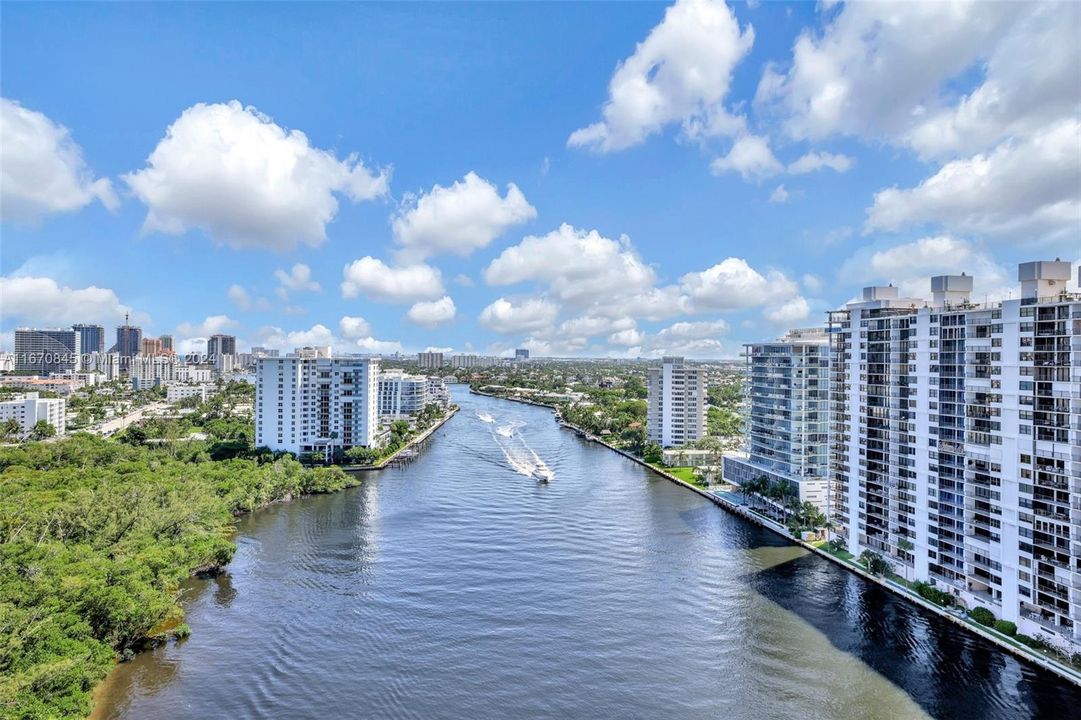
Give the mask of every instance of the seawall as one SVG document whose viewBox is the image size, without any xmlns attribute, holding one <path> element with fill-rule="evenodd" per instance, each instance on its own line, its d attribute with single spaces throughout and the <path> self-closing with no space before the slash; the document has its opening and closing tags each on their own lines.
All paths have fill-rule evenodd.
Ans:
<svg viewBox="0 0 1081 720">
<path fill-rule="evenodd" d="M 602 445 L 674 483 L 694 492 L 727 511 L 757 525 L 765 528 L 844 568 L 945 619 L 993 643 L 1003 650 L 1023 660 L 1041 667 L 1081 687 L 1081 672 L 1069 666 L 1041 654 L 977 623 L 928 601 L 909 589 L 882 577 L 877 576 L 818 547 L 793 536 L 786 527 L 747 508 L 709 491 L 689 483 L 569 423 L 559 418 L 560 426 L 575 432 L 584 439 Z M 525 399 L 509 397 L 478 391 L 471 388 L 470 393 L 547 408 L 554 412 L 558 409 L 553 405 Z"/>
</svg>

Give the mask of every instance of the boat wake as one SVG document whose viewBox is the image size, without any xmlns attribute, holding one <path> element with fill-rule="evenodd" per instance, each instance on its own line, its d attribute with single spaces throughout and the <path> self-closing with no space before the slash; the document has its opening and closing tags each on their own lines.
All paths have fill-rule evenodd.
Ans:
<svg viewBox="0 0 1081 720">
<path fill-rule="evenodd" d="M 506 426 L 497 427 L 492 435 L 503 454 L 508 466 L 517 473 L 546 483 L 555 478 L 555 474 L 539 455 L 531 448 L 518 430 L 526 423 L 516 422 Z"/>
<path fill-rule="evenodd" d="M 507 425 L 498 427 L 496 429 L 496 433 L 505 438 L 511 438 L 521 428 L 525 426 L 525 423 L 520 421 L 516 421 Z"/>
<path fill-rule="evenodd" d="M 477 411 L 476 415 L 479 419 L 486 423 L 495 423 L 494 419 L 489 413 Z"/>
</svg>

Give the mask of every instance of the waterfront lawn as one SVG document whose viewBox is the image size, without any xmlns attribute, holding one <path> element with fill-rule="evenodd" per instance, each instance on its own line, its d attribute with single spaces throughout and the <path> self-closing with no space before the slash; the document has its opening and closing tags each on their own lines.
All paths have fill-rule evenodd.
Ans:
<svg viewBox="0 0 1081 720">
<path fill-rule="evenodd" d="M 679 466 L 667 467 L 659 463 L 650 463 L 655 467 L 697 487 L 703 488 L 706 486 L 699 481 L 695 475 L 693 466 Z"/>
<path fill-rule="evenodd" d="M 831 548 L 828 542 L 824 542 L 818 547 L 829 554 L 839 558 L 846 562 L 854 562 L 854 555 L 846 550 L 843 549 L 835 550 Z"/>
</svg>

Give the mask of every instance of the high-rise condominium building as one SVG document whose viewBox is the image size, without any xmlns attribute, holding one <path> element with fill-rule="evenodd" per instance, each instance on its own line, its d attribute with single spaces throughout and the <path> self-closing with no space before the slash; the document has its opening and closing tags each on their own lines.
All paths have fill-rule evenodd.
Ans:
<svg viewBox="0 0 1081 720">
<path fill-rule="evenodd" d="M 105 349 L 105 331 L 103 326 L 87 324 L 76 324 L 71 327 L 80 337 L 80 351 L 82 354 L 103 353 Z"/>
<path fill-rule="evenodd" d="M 15 356 L 15 371 L 19 373 L 32 373 L 41 375 L 70 372 L 78 370 L 81 347 L 81 334 L 72 329 L 52 329 L 20 328 L 15 330 L 14 346 Z"/>
<path fill-rule="evenodd" d="M 232 371 L 235 363 L 236 353 L 236 340 L 235 336 L 220 334 L 216 334 L 207 339 L 207 359 L 219 373 Z"/>
<path fill-rule="evenodd" d="M 461 369 L 466 369 L 499 366 L 508 363 L 510 359 L 501 358 L 493 356 L 482 356 L 474 354 L 462 354 L 450 356 L 449 362 L 452 368 Z"/>
<path fill-rule="evenodd" d="M 678 446 L 693 442 L 704 436 L 706 431 L 706 376 L 704 368 L 687 365 L 682 357 L 663 357 L 661 367 L 650 367 L 648 379 L 648 401 L 647 432 L 649 440 L 665 447 Z"/>
<path fill-rule="evenodd" d="M 139 354 L 141 350 L 142 330 L 140 327 L 130 325 L 126 316 L 125 324 L 116 328 L 116 344 L 112 350 L 119 354 L 122 360 L 122 365 L 126 368 L 127 360 L 132 357 Z"/>
<path fill-rule="evenodd" d="M 140 354 L 149 357 L 154 357 L 163 354 L 163 348 L 160 338 L 145 337 L 141 340 L 140 349 Z"/>
<path fill-rule="evenodd" d="M 791 331 L 775 342 L 746 345 L 748 412 L 745 453 L 741 455 L 726 455 L 723 462 L 725 479 L 741 484 L 764 477 L 772 485 L 786 488 L 803 502 L 811 502 L 825 512 L 827 508 L 829 465 L 829 347 L 826 332 L 822 327 Z"/>
<path fill-rule="evenodd" d="M 378 381 L 378 412 L 380 416 L 399 416 L 415 414 L 423 410 L 428 401 L 428 378 L 424 376 L 418 376 L 408 375 L 400 371 L 384 371 L 379 374 Z"/>
<path fill-rule="evenodd" d="M 161 342 L 161 351 L 165 354 L 174 355 L 175 351 L 174 339 L 172 335 L 164 334 L 159 336 L 158 340 Z"/>
<path fill-rule="evenodd" d="M 530 356 L 530 351 L 527 349 L 522 349 L 520 348 L 515 350 L 515 361 L 521 361 L 528 360 Z"/>
<path fill-rule="evenodd" d="M 422 352 L 418 354 L 418 362 L 421 368 L 430 369 L 438 369 L 443 367 L 444 363 L 444 356 L 442 352 Z"/>
<path fill-rule="evenodd" d="M 208 357 L 213 358 L 225 355 L 236 355 L 236 340 L 235 336 L 220 334 L 214 334 L 207 341 L 207 353 Z"/>
<path fill-rule="evenodd" d="M 177 362 L 175 357 L 164 355 L 144 354 L 130 360 L 128 374 L 134 389 L 144 389 L 156 386 L 176 379 Z"/>
<path fill-rule="evenodd" d="M 342 358 L 291 355 L 277 358 L 264 357 L 257 360 L 256 381 L 256 445 L 298 453 L 320 453 L 330 457 L 336 450 L 359 446 L 370 446 L 376 442 L 378 423 L 378 405 L 377 398 L 379 367 L 378 359 Z"/>
<path fill-rule="evenodd" d="M 931 582 L 957 595 L 968 607 L 985 606 L 1029 635 L 1041 634 L 1075 651 L 1081 649 L 1081 294 L 1065 292 L 1070 263 L 1054 261 L 1020 265 L 1021 298 L 986 304 L 970 303 L 971 276 L 940 276 L 932 279 L 933 302 L 899 297 L 896 287 L 867 287 L 861 299 L 831 313 L 831 512 L 853 555 L 867 549 L 886 555 L 900 575 Z"/>
</svg>

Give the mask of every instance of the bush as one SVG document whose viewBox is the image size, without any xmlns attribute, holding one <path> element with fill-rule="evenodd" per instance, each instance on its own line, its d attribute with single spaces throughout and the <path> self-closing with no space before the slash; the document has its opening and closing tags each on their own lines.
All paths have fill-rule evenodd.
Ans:
<svg viewBox="0 0 1081 720">
<path fill-rule="evenodd" d="M 1005 620 L 996 620 L 993 626 L 996 631 L 1009 636 L 1015 636 L 1017 632 L 1017 627 L 1014 622 Z"/>
<path fill-rule="evenodd" d="M 893 571 L 893 565 L 879 554 L 869 550 L 864 550 L 859 557 L 859 562 L 865 565 L 869 573 L 873 575 L 890 575 Z"/>
<path fill-rule="evenodd" d="M 78 433 L 53 443 L 31 443 L 0 449 L 0 717 L 83 719 L 91 712 L 91 689 L 107 674 L 116 659 L 131 660 L 137 650 L 166 638 L 159 629 L 181 619 L 179 584 L 192 573 L 213 572 L 229 562 L 235 549 L 231 539 L 236 513 L 300 494 L 331 491 L 357 482 L 338 468 L 306 469 L 290 457 L 261 463 L 248 459 L 209 460 L 209 443 L 155 444 L 123 443 Z M 180 624 L 164 634 L 183 638 L 190 630 Z"/>
<path fill-rule="evenodd" d="M 955 599 L 953 595 L 947 592 L 938 589 L 925 582 L 917 581 L 912 587 L 920 596 L 929 601 L 944 607 L 952 607 L 955 603 Z"/>
<path fill-rule="evenodd" d="M 1015 637 L 1016 640 L 1027 646 L 1037 650 L 1047 650 L 1049 647 L 1047 643 L 1042 639 L 1023 634 L 1017 634 Z"/>
<path fill-rule="evenodd" d="M 989 627 L 994 625 L 996 618 L 992 611 L 982 606 L 974 608 L 969 614 L 969 617 L 976 622 Z"/>
<path fill-rule="evenodd" d="M 191 634 L 190 626 L 186 623 L 181 623 L 174 629 L 173 633 L 174 639 L 181 640 L 188 638 Z"/>
</svg>

